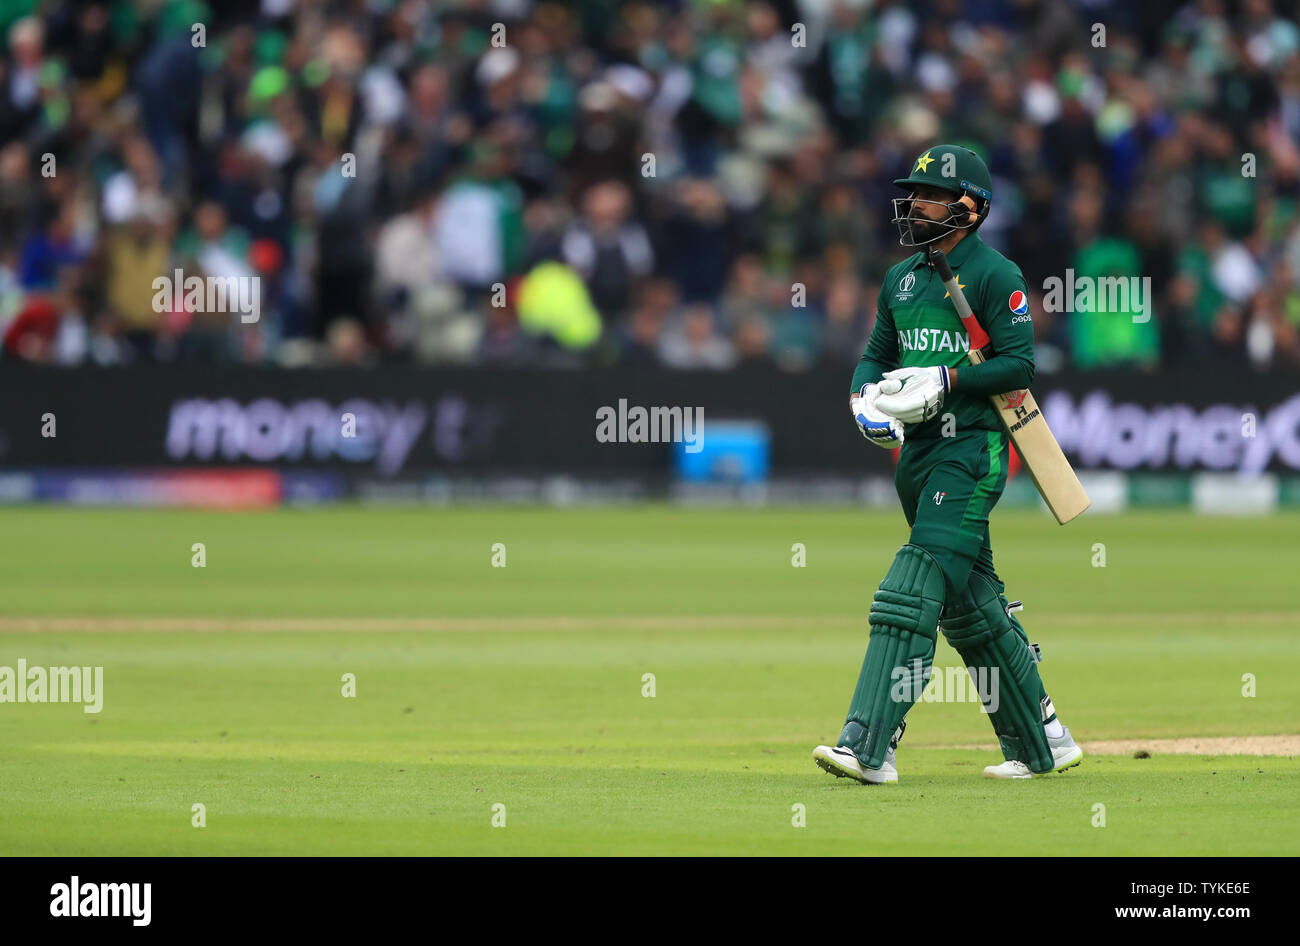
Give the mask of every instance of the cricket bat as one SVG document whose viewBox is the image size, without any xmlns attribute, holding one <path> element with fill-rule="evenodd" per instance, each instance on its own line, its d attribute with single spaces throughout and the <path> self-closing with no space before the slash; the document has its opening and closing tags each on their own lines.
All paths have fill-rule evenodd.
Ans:
<svg viewBox="0 0 1300 946">
<path fill-rule="evenodd" d="M 1090 499 L 1046 422 L 1031 392 L 1026 389 L 992 396 L 992 401 L 1038 491 L 1059 523 L 1064 525 L 1090 507 Z M 969 361 L 979 365 L 993 355 L 989 337 L 977 320 L 957 282 L 942 250 L 932 246 L 928 251 L 929 259 L 945 285 L 970 340 Z"/>
</svg>

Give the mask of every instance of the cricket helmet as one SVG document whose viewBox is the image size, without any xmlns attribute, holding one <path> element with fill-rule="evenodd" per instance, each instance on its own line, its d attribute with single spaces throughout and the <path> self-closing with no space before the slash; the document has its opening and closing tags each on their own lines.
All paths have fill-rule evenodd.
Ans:
<svg viewBox="0 0 1300 946">
<path fill-rule="evenodd" d="M 894 180 L 894 184 L 909 191 L 909 197 L 893 199 L 894 219 L 900 234 L 900 245 L 919 246 L 934 242 L 954 231 L 977 228 L 987 216 L 991 202 L 991 177 L 983 160 L 972 150 L 955 145 L 943 144 L 925 150 L 914 160 L 909 176 Z M 954 194 L 952 202 L 919 199 L 915 195 L 916 188 L 923 185 L 942 189 Z M 936 220 L 912 212 L 916 203 L 932 204 L 946 208 L 947 217 Z"/>
</svg>

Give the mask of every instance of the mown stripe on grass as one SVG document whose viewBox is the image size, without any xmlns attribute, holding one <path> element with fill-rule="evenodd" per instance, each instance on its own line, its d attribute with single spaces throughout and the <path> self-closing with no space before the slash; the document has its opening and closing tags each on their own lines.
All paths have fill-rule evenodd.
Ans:
<svg viewBox="0 0 1300 946">
<path fill-rule="evenodd" d="M 1277 734 L 1273 735 L 1247 735 L 1227 737 L 1191 737 L 1109 740 L 1101 740 L 1078 743 L 1086 755 L 1103 755 L 1132 755 L 1136 753 L 1208 756 L 1234 755 L 1291 757 L 1300 756 L 1300 734 Z M 989 749 L 988 745 L 968 744 L 932 747 L 959 750 Z"/>
<path fill-rule="evenodd" d="M 687 627 L 750 629 L 833 627 L 865 623 L 865 615 L 727 615 L 723 615 L 431 617 L 188 617 L 65 615 L 0 616 L 0 632 L 137 632 L 141 631 L 246 632 L 385 632 L 623 630 L 671 630 Z M 1127 623 L 1138 624 L 1158 619 L 1162 625 L 1197 625 L 1222 619 L 1220 614 L 1202 611 L 1146 613 L 1108 613 L 1103 623 L 1095 615 L 1039 613 L 1035 625 L 1081 627 Z M 1293 626 L 1300 630 L 1300 612 L 1235 613 L 1233 623 L 1257 626 Z"/>
</svg>

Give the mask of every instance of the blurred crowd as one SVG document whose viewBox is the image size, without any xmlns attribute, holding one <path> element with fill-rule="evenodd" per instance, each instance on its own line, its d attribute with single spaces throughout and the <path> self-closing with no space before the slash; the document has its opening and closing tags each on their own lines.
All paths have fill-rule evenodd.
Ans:
<svg viewBox="0 0 1300 946">
<path fill-rule="evenodd" d="M 1073 367 L 1300 366 L 1300 38 L 1293 1 L 1211 0 L 722 0 L 542 2 L 531 0 L 145 0 L 0 2 L 0 358 L 66 364 L 156 361 L 284 364 L 648 365 L 723 370 L 748 362 L 794 371 L 857 361 L 870 330 L 882 274 L 905 254 L 890 219 L 894 185 L 924 145 L 951 141 L 979 150 L 993 173 L 994 205 L 980 235 L 1020 264 L 1030 286 L 1041 372 Z M 1150 276 L 1153 296 L 1146 311 L 1045 311 L 1044 280 L 1077 276 Z M 175 301 L 160 306 L 154 280 L 174 274 L 259 278 L 258 321 Z"/>
</svg>

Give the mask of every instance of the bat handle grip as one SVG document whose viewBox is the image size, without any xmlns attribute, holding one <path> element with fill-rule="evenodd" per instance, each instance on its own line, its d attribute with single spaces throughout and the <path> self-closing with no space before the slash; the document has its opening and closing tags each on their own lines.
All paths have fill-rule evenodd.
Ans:
<svg viewBox="0 0 1300 946">
<path fill-rule="evenodd" d="M 970 344 L 973 350 L 983 350 L 989 345 L 990 339 L 972 312 L 960 286 L 956 282 L 953 272 L 944 252 L 936 246 L 930 246 L 927 251 L 928 260 L 948 288 L 950 296 L 970 340 Z"/>
<path fill-rule="evenodd" d="M 946 283 L 953 279 L 953 274 L 950 266 L 947 261 L 945 253 L 937 247 L 931 246 L 928 250 L 928 255 L 930 263 L 938 273 L 942 281 Z"/>
</svg>

